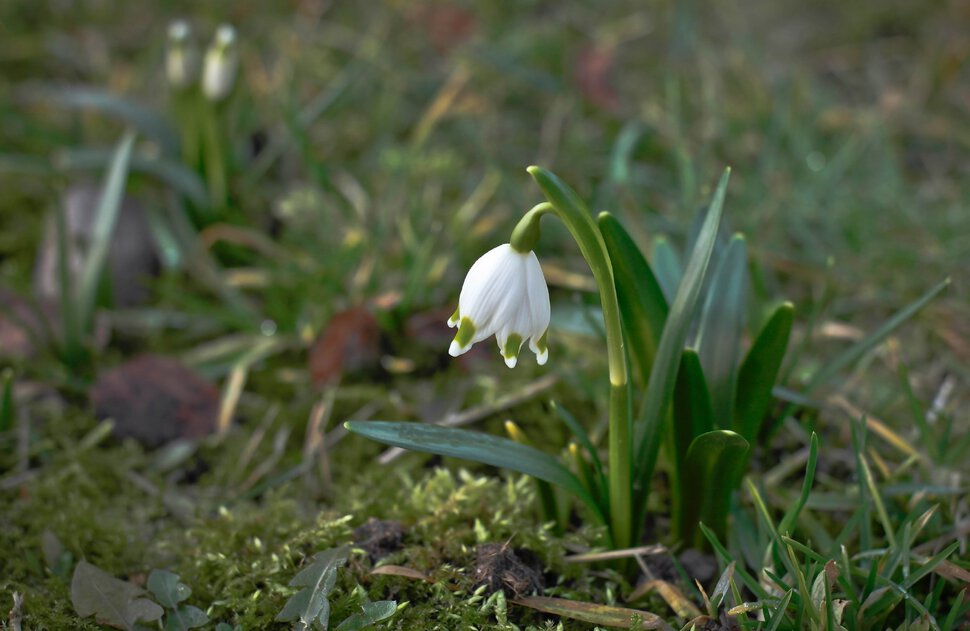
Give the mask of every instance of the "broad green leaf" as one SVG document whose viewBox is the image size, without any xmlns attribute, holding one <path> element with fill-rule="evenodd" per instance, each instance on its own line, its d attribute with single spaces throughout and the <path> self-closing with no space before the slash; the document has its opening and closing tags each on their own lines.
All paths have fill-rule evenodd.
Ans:
<svg viewBox="0 0 970 631">
<path fill-rule="evenodd" d="M 918 312 L 949 285 L 951 281 L 947 278 L 932 288 L 917 300 L 903 308 L 877 329 L 854 344 L 816 372 L 804 389 L 806 393 L 827 382 L 843 369 L 860 358 L 879 344 L 901 325 Z"/>
<path fill-rule="evenodd" d="M 666 237 L 659 236 L 654 239 L 652 246 L 652 256 L 651 265 L 668 304 L 674 300 L 683 272 L 681 261 L 674 247 Z"/>
<path fill-rule="evenodd" d="M 639 617 L 641 629 L 670 629 L 669 625 L 660 617 L 652 613 L 645 611 L 550 597 L 531 596 L 518 598 L 511 601 L 515 604 L 527 607 L 550 614 L 582 621 L 596 625 L 625 629 L 630 629 L 634 620 Z"/>
<path fill-rule="evenodd" d="M 794 315 L 794 306 L 787 302 L 778 307 L 761 330 L 748 352 L 739 370 L 736 390 L 737 394 L 734 423 L 734 429 L 752 444 L 757 438 L 762 424 L 771 402 L 773 389 L 786 352 Z"/>
<path fill-rule="evenodd" d="M 128 176 L 128 169 L 135 139 L 134 133 L 129 131 L 124 134 L 116 149 L 102 187 L 100 199 L 96 212 L 91 244 L 84 262 L 80 277 L 77 298 L 78 309 L 76 314 L 81 331 L 87 330 L 92 320 L 98 286 L 108 255 Z"/>
<path fill-rule="evenodd" d="M 670 436 L 672 440 L 674 465 L 672 481 L 675 529 L 679 530 L 683 522 L 683 503 L 697 499 L 684 494 L 683 478 L 688 450 L 695 438 L 714 429 L 711 405 L 705 378 L 697 352 L 691 349 L 684 349 L 675 385 L 672 414 L 669 419 L 672 425 Z"/>
<path fill-rule="evenodd" d="M 597 220 L 611 260 L 618 301 L 624 326 L 626 346 L 642 385 L 648 377 L 650 369 L 668 312 L 667 301 L 659 284 L 646 260 L 633 240 L 616 218 L 608 213 L 601 213 Z"/>
<path fill-rule="evenodd" d="M 369 602 L 362 604 L 362 611 L 351 615 L 343 621 L 337 626 L 336 631 L 359 631 L 372 624 L 391 617 L 397 611 L 397 605 L 396 601 L 390 600 L 383 600 L 384 601 Z"/>
<path fill-rule="evenodd" d="M 175 156 L 179 155 L 177 130 L 162 117 L 150 109 L 129 99 L 94 87 L 76 86 L 36 86 L 23 91 L 27 100 L 46 106 L 57 106 L 74 109 L 95 110 L 129 124 L 157 142 L 165 155 Z"/>
<path fill-rule="evenodd" d="M 319 628 L 326 629 L 329 621 L 330 607 L 328 596 L 336 581 L 337 570 L 345 564 L 348 558 L 349 550 L 345 545 L 315 554 L 312 563 L 302 570 L 289 582 L 290 586 L 304 588 L 289 599 L 275 619 L 279 621 L 298 621 L 305 628 Z"/>
<path fill-rule="evenodd" d="M 179 575 L 165 570 L 154 569 L 149 575 L 147 582 L 148 589 L 155 597 L 158 603 L 166 608 L 174 609 L 191 595 L 191 589 L 180 581 Z"/>
<path fill-rule="evenodd" d="M 749 444 L 738 434 L 729 430 L 715 430 L 697 436 L 688 449 L 685 464 L 683 490 L 684 497 L 682 532 L 684 544 L 699 546 L 705 541 L 697 528 L 699 522 L 706 524 L 719 538 L 725 535 L 732 492 L 735 487 L 734 481 L 738 478 L 745 463 Z"/>
<path fill-rule="evenodd" d="M 94 615 L 97 622 L 117 628 L 128 630 L 133 630 L 137 621 L 151 622 L 160 619 L 164 610 L 158 605 L 143 597 L 144 590 L 126 581 L 118 579 L 82 559 L 75 568 L 71 583 L 71 601 L 76 613 L 82 618 Z"/>
<path fill-rule="evenodd" d="M 716 426 L 723 429 L 730 428 L 732 424 L 738 360 L 743 332 L 747 289 L 747 252 L 746 243 L 743 236 L 735 234 L 721 257 L 709 283 L 694 345 L 698 352 L 710 393 L 714 421 Z"/>
<path fill-rule="evenodd" d="M 559 486 L 574 494 L 590 507 L 601 521 L 605 522 L 605 517 L 600 507 L 575 476 L 553 457 L 543 452 L 507 439 L 480 432 L 421 423 L 377 421 L 348 421 L 344 426 L 350 431 L 386 444 L 416 451 L 464 459 L 523 473 Z"/>
<path fill-rule="evenodd" d="M 653 472 L 660 444 L 660 439 L 665 417 L 673 392 L 682 352 L 699 300 L 701 290 L 717 235 L 731 169 L 726 169 L 720 180 L 704 225 L 670 310 L 651 371 L 642 412 L 635 428 L 634 448 L 636 473 L 634 480 L 640 483 L 639 494 L 636 503 L 641 514 L 645 507 L 649 486 L 649 479 Z"/>
</svg>

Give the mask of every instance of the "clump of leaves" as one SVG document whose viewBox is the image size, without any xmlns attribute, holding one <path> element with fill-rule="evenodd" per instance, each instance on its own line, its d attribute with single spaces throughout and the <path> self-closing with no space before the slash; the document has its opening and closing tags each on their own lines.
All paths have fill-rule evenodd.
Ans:
<svg viewBox="0 0 970 631">
<path fill-rule="evenodd" d="M 192 605 L 184 604 L 192 592 L 188 586 L 181 582 L 179 575 L 165 570 L 152 570 L 148 578 L 147 586 L 158 602 L 165 608 L 164 629 L 168 631 L 185 631 L 205 625 L 209 620 L 204 611 Z"/>
<path fill-rule="evenodd" d="M 328 597 L 335 584 L 338 570 L 347 562 L 349 551 L 346 545 L 318 553 L 313 557 L 313 561 L 290 581 L 290 586 L 303 588 L 289 599 L 282 610 L 276 617 L 276 621 L 293 622 L 293 630 L 300 631 L 311 629 L 325 631 L 329 628 L 330 604 Z M 357 631 L 369 625 L 389 617 L 396 611 L 397 602 L 386 601 L 368 602 L 362 604 L 362 611 L 351 615 L 336 627 L 338 631 Z"/>
</svg>

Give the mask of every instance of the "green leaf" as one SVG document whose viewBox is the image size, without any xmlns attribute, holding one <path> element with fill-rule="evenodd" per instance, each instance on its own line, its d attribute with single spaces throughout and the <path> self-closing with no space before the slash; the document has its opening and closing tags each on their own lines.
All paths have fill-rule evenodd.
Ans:
<svg viewBox="0 0 970 631">
<path fill-rule="evenodd" d="M 683 496 L 685 500 L 683 508 L 683 542 L 697 547 L 703 544 L 703 535 L 697 528 L 698 522 L 704 522 L 720 539 L 725 536 L 732 492 L 744 466 L 749 445 L 743 437 L 731 430 L 715 430 L 697 436 L 688 449 L 684 467 Z"/>
<path fill-rule="evenodd" d="M 95 110 L 118 119 L 134 127 L 147 136 L 158 142 L 164 154 L 174 156 L 179 155 L 177 130 L 162 117 L 150 109 L 129 99 L 97 88 L 81 86 L 36 86 L 25 90 L 24 95 L 27 100 L 46 106 L 58 106 L 74 109 Z"/>
<path fill-rule="evenodd" d="M 553 457 L 543 452 L 507 439 L 480 432 L 421 423 L 377 421 L 348 421 L 344 426 L 350 431 L 386 444 L 416 451 L 464 459 L 523 473 L 559 486 L 574 494 L 595 511 L 598 518 L 605 522 L 603 511 L 574 475 Z"/>
<path fill-rule="evenodd" d="M 147 581 L 147 586 L 149 590 L 155 597 L 159 604 L 168 609 L 174 609 L 191 595 L 191 589 L 180 581 L 179 575 L 168 571 L 155 569 L 150 574 Z"/>
<path fill-rule="evenodd" d="M 680 357 L 680 368 L 677 372 L 677 382 L 674 388 L 674 411 L 672 420 L 673 426 L 675 472 L 682 476 L 687 458 L 687 452 L 696 437 L 714 430 L 714 418 L 711 409 L 711 400 L 700 359 L 695 350 L 686 347 Z"/>
<path fill-rule="evenodd" d="M 694 346 L 697 350 L 708 384 L 715 424 L 724 430 L 732 426 L 738 360 L 743 332 L 747 289 L 747 247 L 743 236 L 735 234 L 724 252 L 709 284 Z"/>
<path fill-rule="evenodd" d="M 653 240 L 652 249 L 652 268 L 655 273 L 658 283 L 661 287 L 668 304 L 674 300 L 683 272 L 680 259 L 675 249 L 666 237 L 659 236 Z"/>
<path fill-rule="evenodd" d="M 748 352 L 739 370 L 737 384 L 737 398 L 735 410 L 734 429 L 752 444 L 756 440 L 772 399 L 772 391 L 778 376 L 787 348 L 794 316 L 794 306 L 787 301 L 778 307 L 761 330 Z"/>
<path fill-rule="evenodd" d="M 175 610 L 166 615 L 165 623 L 164 627 L 166 631 L 185 631 L 203 626 L 209 622 L 208 616 L 200 608 L 190 605 L 181 605 Z"/>
<path fill-rule="evenodd" d="M 683 278 L 679 286 L 663 331 L 655 360 L 651 371 L 642 412 L 636 426 L 634 445 L 636 474 L 634 479 L 640 484 L 637 505 L 641 513 L 645 508 L 650 478 L 654 469 L 666 412 L 673 393 L 682 352 L 694 315 L 718 231 L 731 169 L 726 169 L 720 180 L 703 227 Z"/>
<path fill-rule="evenodd" d="M 612 265 L 617 296 L 627 340 L 627 348 L 642 385 L 647 379 L 668 312 L 667 302 L 660 285 L 646 260 L 633 240 L 617 219 L 608 213 L 601 213 L 597 219 Z"/>
<path fill-rule="evenodd" d="M 951 281 L 947 278 L 929 290 L 924 295 L 895 314 L 880 327 L 851 346 L 830 362 L 817 371 L 803 390 L 807 393 L 830 380 L 843 369 L 860 358 L 879 344 L 901 325 L 918 312 L 949 285 Z"/>
<path fill-rule="evenodd" d="M 116 148 L 109 170 L 102 187 L 100 200 L 96 212 L 91 244 L 81 272 L 77 297 L 77 317 L 80 331 L 88 330 L 92 320 L 98 286 L 107 258 L 127 181 L 129 161 L 131 157 L 135 139 L 134 132 L 127 131 Z"/>
<path fill-rule="evenodd" d="M 78 562 L 71 581 L 71 601 L 76 613 L 82 618 L 94 615 L 97 623 L 131 631 L 135 628 L 136 621 L 152 622 L 159 619 L 163 613 L 163 609 L 155 603 L 142 597 L 145 591 L 131 583 L 116 578 L 84 560 Z"/>
<path fill-rule="evenodd" d="M 397 610 L 397 601 L 389 600 L 370 602 L 362 604 L 362 611 L 351 615 L 339 624 L 335 631 L 359 631 L 372 624 L 391 617 Z"/>
<path fill-rule="evenodd" d="M 277 621 L 298 621 L 306 628 L 327 628 L 329 619 L 330 607 L 328 596 L 336 581 L 337 570 L 345 564 L 349 555 L 349 547 L 343 546 L 318 553 L 313 557 L 313 561 L 290 581 L 289 586 L 304 588 L 289 599 L 275 619 Z"/>
</svg>

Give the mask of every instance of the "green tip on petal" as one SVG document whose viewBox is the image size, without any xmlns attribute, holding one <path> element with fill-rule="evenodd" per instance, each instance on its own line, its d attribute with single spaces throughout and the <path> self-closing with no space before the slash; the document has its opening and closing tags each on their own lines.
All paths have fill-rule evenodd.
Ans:
<svg viewBox="0 0 970 631">
<path fill-rule="evenodd" d="M 447 323 L 449 327 L 453 328 L 458 326 L 460 319 L 459 308 L 456 307 L 456 309 L 453 314 L 449 318 Z"/>
<path fill-rule="evenodd" d="M 459 329 L 449 348 L 449 354 L 455 358 L 467 351 L 470 347 L 476 331 L 476 328 L 469 317 L 463 317 L 460 321 Z"/>
<path fill-rule="evenodd" d="M 531 345 L 531 349 L 536 355 L 537 363 L 544 366 L 548 359 L 547 336 L 548 330 L 542 334 L 538 340 L 534 340 Z"/>
<path fill-rule="evenodd" d="M 520 335 L 513 333 L 507 339 L 504 347 L 502 350 L 502 354 L 508 367 L 513 369 L 517 363 L 517 357 L 523 341 L 522 337 Z"/>
</svg>

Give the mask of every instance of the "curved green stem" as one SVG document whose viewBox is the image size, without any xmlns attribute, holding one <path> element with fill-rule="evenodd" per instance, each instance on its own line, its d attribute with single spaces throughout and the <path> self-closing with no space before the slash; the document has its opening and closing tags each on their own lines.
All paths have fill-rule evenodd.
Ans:
<svg viewBox="0 0 970 631">
<path fill-rule="evenodd" d="M 602 236 L 594 220 L 577 194 L 553 174 L 539 167 L 531 166 L 528 170 L 549 201 L 536 206 L 524 216 L 514 230 L 510 243 L 517 251 L 530 251 L 537 241 L 539 219 L 546 213 L 552 212 L 563 222 L 577 243 L 592 272 L 599 290 L 606 332 L 610 382 L 609 415 L 609 505 L 610 527 L 613 546 L 620 548 L 633 546 L 631 461 L 632 447 L 628 386 L 628 376 L 620 314 L 611 262 Z"/>
</svg>

